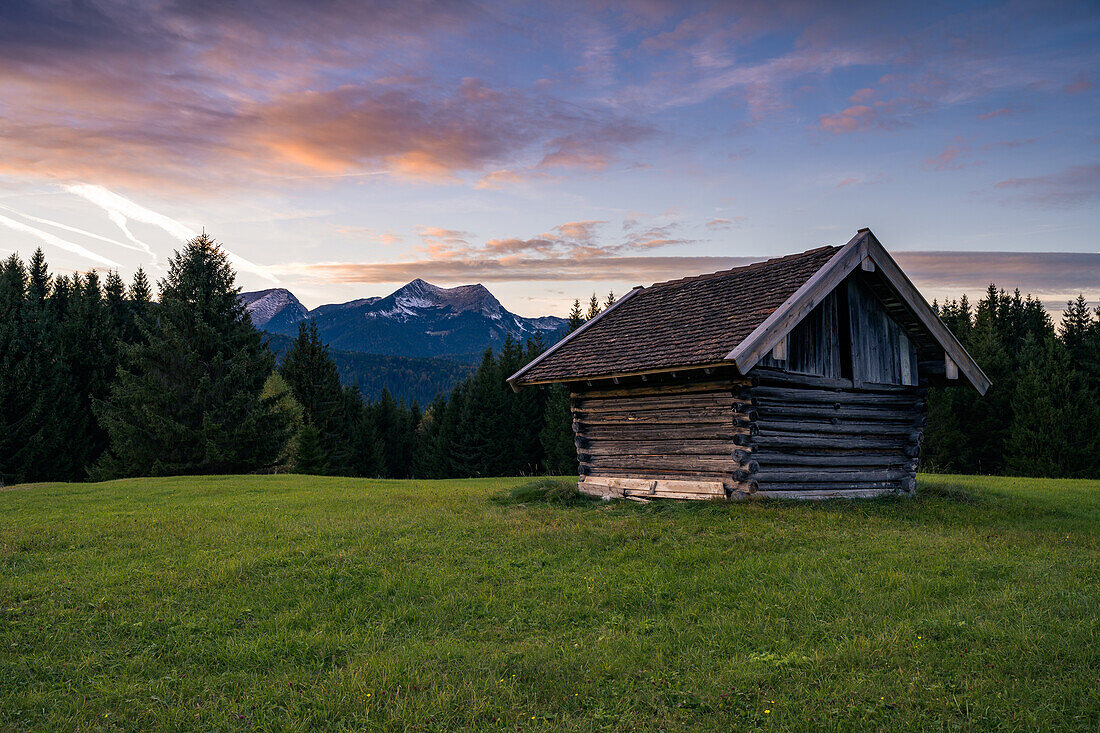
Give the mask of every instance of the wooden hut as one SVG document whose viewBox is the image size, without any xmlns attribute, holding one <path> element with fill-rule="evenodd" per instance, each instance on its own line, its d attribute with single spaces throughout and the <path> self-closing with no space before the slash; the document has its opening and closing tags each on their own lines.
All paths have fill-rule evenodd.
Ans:
<svg viewBox="0 0 1100 733">
<path fill-rule="evenodd" d="M 913 491 L 929 385 L 957 383 L 961 376 L 983 395 L 991 383 L 870 231 L 862 229 L 844 247 L 829 246 L 725 271 L 635 288 L 508 379 L 514 389 L 536 384 L 565 383 L 570 391 L 581 491 L 605 497 L 694 499 L 757 496 L 796 498 L 864 497 Z"/>
</svg>

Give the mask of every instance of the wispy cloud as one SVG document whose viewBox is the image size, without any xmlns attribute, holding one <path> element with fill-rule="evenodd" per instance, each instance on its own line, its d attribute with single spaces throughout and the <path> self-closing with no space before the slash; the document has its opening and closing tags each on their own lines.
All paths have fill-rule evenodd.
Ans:
<svg viewBox="0 0 1100 733">
<path fill-rule="evenodd" d="M 1013 194 L 1012 198 L 1020 199 L 1043 206 L 1059 208 L 1080 205 L 1100 200 L 1100 164 L 1087 164 L 1068 167 L 1058 172 L 1046 175 L 1005 179 L 995 184 L 994 189 Z"/>
<path fill-rule="evenodd" d="M 705 226 L 709 231 L 720 231 L 729 230 L 742 223 L 749 218 L 742 215 L 729 218 L 713 218 L 706 221 Z"/>
<path fill-rule="evenodd" d="M 971 148 L 963 143 L 960 139 L 949 145 L 937 155 L 924 160 L 924 168 L 938 171 L 955 170 L 976 164 L 975 160 L 964 160 L 971 153 Z"/>
<path fill-rule="evenodd" d="M 821 130 L 835 134 L 840 134 L 871 130 L 894 130 L 911 124 L 906 118 L 915 107 L 912 101 L 903 99 L 896 99 L 888 101 L 879 101 L 872 104 L 858 104 L 850 106 L 839 112 L 822 114 L 817 122 Z"/>
<path fill-rule="evenodd" d="M 1035 143 L 1039 138 L 1015 139 L 989 142 L 978 145 L 972 145 L 961 137 L 957 137 L 943 149 L 940 153 L 925 160 L 923 164 L 924 169 L 940 171 L 953 170 L 980 165 L 984 162 L 975 158 L 975 153 L 998 153 L 1002 155 L 1007 151 L 1024 147 Z"/>
<path fill-rule="evenodd" d="M 344 262 L 294 263 L 281 266 L 278 271 L 303 273 L 322 282 L 349 284 L 398 283 L 418 277 L 445 283 L 602 280 L 610 282 L 632 281 L 644 284 L 727 269 L 760 261 L 764 257 L 652 256 L 598 256 L 583 260 L 561 258 L 460 258 L 444 260 L 423 259 L 392 263 L 362 263 Z M 1010 290 L 1017 287 L 1044 300 L 1053 310 L 1080 292 L 1093 299 L 1100 295 L 1100 253 L 1038 252 L 997 252 L 898 251 L 891 254 L 928 299 L 980 295 L 991 282 Z"/>
<path fill-rule="evenodd" d="M 119 263 L 104 256 L 92 251 L 81 245 L 62 238 L 52 233 L 0 214 L 0 224 L 15 231 L 31 235 L 44 243 L 78 255 L 98 264 L 109 267 L 119 267 Z"/>
<path fill-rule="evenodd" d="M 82 228 L 76 227 L 60 222 L 31 215 L 8 206 L 0 205 L 0 209 L 3 209 L 24 219 L 72 233 L 77 234 L 127 249 L 138 251 L 145 251 L 144 248 L 131 243 L 125 242 L 95 233 Z"/>
<path fill-rule="evenodd" d="M 612 281 L 633 280 L 646 283 L 700 272 L 713 271 L 750 263 L 760 258 L 606 256 L 581 260 L 535 258 L 422 260 L 393 263 L 294 263 L 282 266 L 280 272 L 306 272 L 324 281 L 338 283 L 387 283 L 404 282 L 417 277 L 448 283 L 527 281 L 560 281 L 600 279 Z"/>
<path fill-rule="evenodd" d="M 129 226 L 129 220 L 155 225 L 181 241 L 186 241 L 198 234 L 177 221 L 139 205 L 101 186 L 89 184 L 69 184 L 63 186 L 64 190 L 82 198 L 103 209 L 110 220 L 138 247 L 156 261 L 156 255 L 150 246 L 135 237 Z"/>
<path fill-rule="evenodd" d="M 883 173 L 878 173 L 873 175 L 863 174 L 859 174 L 849 175 L 836 182 L 835 188 L 845 188 L 864 185 L 869 185 L 885 183 L 889 180 Z"/>
<path fill-rule="evenodd" d="M 152 210 L 103 187 L 92 184 L 68 184 L 62 187 L 67 191 L 88 201 L 104 210 L 111 221 L 155 260 L 156 256 L 151 247 L 138 240 L 132 233 L 129 227 L 131 221 L 147 224 L 160 228 L 179 241 L 184 243 L 199 234 L 184 224 L 168 216 Z M 258 265 L 222 246 L 226 256 L 237 269 L 257 275 L 272 282 L 279 281 L 267 268 Z"/>
<path fill-rule="evenodd" d="M 1008 106 L 999 108 L 977 115 L 977 119 L 982 120 L 988 120 L 1018 114 L 1025 110 L 1022 106 Z"/>
<path fill-rule="evenodd" d="M 580 220 L 565 222 L 535 236 L 489 238 L 479 245 L 474 234 L 460 230 L 423 226 L 416 229 L 422 243 L 413 249 L 423 257 L 402 262 L 293 264 L 271 267 L 273 271 L 284 273 L 302 272 L 335 282 L 396 282 L 407 275 L 453 282 L 468 278 L 491 280 L 562 280 L 574 278 L 587 269 L 591 273 L 613 264 L 627 268 L 626 273 L 669 273 L 686 262 L 703 263 L 738 261 L 745 258 L 679 257 L 643 256 L 638 254 L 692 242 L 678 234 L 682 224 L 664 216 L 651 221 L 628 219 L 623 222 L 620 236 L 606 235 L 609 222 L 602 220 Z"/>
<path fill-rule="evenodd" d="M 1094 85 L 1090 78 L 1085 73 L 1079 73 L 1074 80 L 1074 81 L 1064 87 L 1064 92 L 1068 94 L 1081 94 L 1091 90 Z"/>
</svg>

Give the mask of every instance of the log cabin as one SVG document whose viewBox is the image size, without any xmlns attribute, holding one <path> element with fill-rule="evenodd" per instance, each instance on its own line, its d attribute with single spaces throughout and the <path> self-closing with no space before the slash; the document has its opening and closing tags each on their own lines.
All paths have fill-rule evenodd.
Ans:
<svg viewBox="0 0 1100 733">
<path fill-rule="evenodd" d="M 579 468 L 579 490 L 592 495 L 644 500 L 773 497 L 799 499 L 856 498 L 913 493 L 929 386 L 967 383 L 983 395 L 991 383 L 869 229 L 862 229 L 844 246 L 827 246 L 730 270 L 635 288 L 507 379 L 513 389 L 563 382 L 569 390 Z"/>
</svg>

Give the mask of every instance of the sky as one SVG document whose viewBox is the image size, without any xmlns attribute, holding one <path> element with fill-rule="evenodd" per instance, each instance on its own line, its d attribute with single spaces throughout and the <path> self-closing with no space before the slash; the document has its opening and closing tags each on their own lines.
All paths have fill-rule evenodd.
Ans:
<svg viewBox="0 0 1100 733">
<path fill-rule="evenodd" d="M 982 292 L 989 282 L 1033 293 L 1054 309 L 1081 291 L 1095 304 L 1100 293 L 1100 2 L 815 3 L 797 0 L 573 2 L 362 2 L 350 0 L 28 0 L 0 3 L 0 255 L 28 256 L 41 245 L 56 272 L 117 269 L 127 279 L 140 265 L 156 280 L 180 244 L 204 229 L 224 245 L 246 290 L 285 286 L 310 307 L 391 292 L 416 276 L 443 286 L 482 282 L 520 315 L 566 314 L 572 299 L 735 266 L 749 261 L 848 241 L 860 227 L 870 227 L 929 299 Z"/>
</svg>

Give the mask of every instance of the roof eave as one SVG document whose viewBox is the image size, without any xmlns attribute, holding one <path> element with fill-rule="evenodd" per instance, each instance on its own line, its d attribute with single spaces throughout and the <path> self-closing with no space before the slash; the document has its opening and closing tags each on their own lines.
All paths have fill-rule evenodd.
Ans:
<svg viewBox="0 0 1100 733">
<path fill-rule="evenodd" d="M 910 309 L 921 321 L 971 384 L 982 395 L 986 394 L 992 382 L 951 331 L 939 318 L 923 296 L 877 238 L 868 229 L 867 254 L 894 287 Z"/>
<path fill-rule="evenodd" d="M 726 359 L 735 363 L 741 373 L 746 374 L 807 314 L 823 300 L 861 261 L 866 254 L 865 244 L 870 230 L 860 230 L 855 236 L 747 336 L 727 355 Z"/>
<path fill-rule="evenodd" d="M 727 355 L 727 359 L 734 362 L 740 372 L 746 375 L 807 314 L 815 307 L 868 257 L 873 261 L 912 311 L 980 394 L 985 394 L 992 383 L 950 330 L 941 321 L 924 298 L 870 230 L 862 228 L 845 246 Z"/>
<path fill-rule="evenodd" d="M 520 380 L 523 376 L 547 357 L 554 353 L 567 343 L 575 338 L 601 319 L 630 299 L 645 287 L 639 285 L 633 288 L 612 304 L 595 316 L 584 323 L 505 380 L 514 391 L 518 392 L 525 382 Z M 554 379 L 556 380 L 542 380 L 529 382 L 533 384 L 543 384 L 569 380 Z"/>
</svg>

